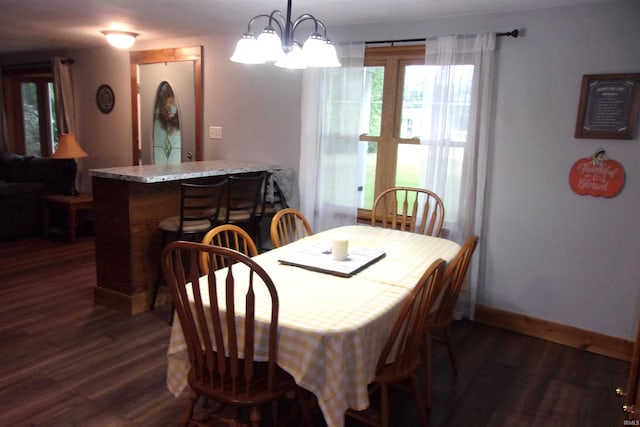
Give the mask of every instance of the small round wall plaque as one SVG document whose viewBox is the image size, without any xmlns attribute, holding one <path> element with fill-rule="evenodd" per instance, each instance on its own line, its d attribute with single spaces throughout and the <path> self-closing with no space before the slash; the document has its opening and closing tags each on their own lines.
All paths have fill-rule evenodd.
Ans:
<svg viewBox="0 0 640 427">
<path fill-rule="evenodd" d="M 96 94 L 96 101 L 98 109 L 103 113 L 106 114 L 110 113 L 113 109 L 115 104 L 115 97 L 113 91 L 110 86 L 104 84 L 98 87 Z"/>
</svg>

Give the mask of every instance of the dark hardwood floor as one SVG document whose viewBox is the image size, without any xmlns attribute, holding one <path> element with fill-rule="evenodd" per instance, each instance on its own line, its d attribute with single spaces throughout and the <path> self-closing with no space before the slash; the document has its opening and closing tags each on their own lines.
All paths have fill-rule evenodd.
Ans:
<svg viewBox="0 0 640 427">
<path fill-rule="evenodd" d="M 185 401 L 173 397 L 165 387 L 166 353 L 170 332 L 167 308 L 131 317 L 93 304 L 93 288 L 95 284 L 94 241 L 89 236 L 71 244 L 32 238 L 0 243 L 0 426 L 176 426 Z M 434 360 L 435 388 L 430 426 L 620 426 L 622 398 L 615 395 L 614 388 L 626 385 L 628 363 L 475 323 L 465 321 L 456 323 L 453 333 L 462 372 L 454 381 L 445 351 L 437 346 Z M 418 426 L 412 401 L 399 393 L 394 398 L 394 427 Z"/>
</svg>

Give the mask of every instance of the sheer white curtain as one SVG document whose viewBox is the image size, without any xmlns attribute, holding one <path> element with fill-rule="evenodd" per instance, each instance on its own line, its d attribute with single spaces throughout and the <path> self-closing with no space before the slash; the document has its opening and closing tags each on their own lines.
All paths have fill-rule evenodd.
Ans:
<svg viewBox="0 0 640 427">
<path fill-rule="evenodd" d="M 65 133 L 70 133 L 76 135 L 75 110 L 71 72 L 69 61 L 62 58 L 53 58 L 52 62 L 53 66 L 54 83 L 54 87 L 56 103 L 56 115 L 58 119 L 58 131 L 60 134 Z"/>
<path fill-rule="evenodd" d="M 445 200 L 445 226 L 448 230 L 448 238 L 462 243 L 472 234 L 478 234 L 482 243 L 482 231 L 488 150 L 492 134 L 492 105 L 493 67 L 495 47 L 495 33 L 471 36 L 448 36 L 426 41 L 425 63 L 431 71 L 425 81 L 425 98 L 423 111 L 430 116 L 423 119 L 430 124 L 429 134 L 421 137 L 421 144 L 428 145 L 427 165 L 424 179 L 426 187 L 432 189 Z M 478 262 L 476 253 L 470 267 L 468 292 L 462 293 L 457 315 L 473 318 L 478 284 Z"/>
<path fill-rule="evenodd" d="M 299 168 L 300 209 L 310 222 L 315 233 L 316 232 L 342 225 L 356 224 L 357 209 L 359 198 L 358 185 L 359 171 L 358 144 L 360 121 L 360 111 L 363 95 L 364 73 L 363 69 L 364 51 L 364 42 L 336 46 L 342 64 L 341 68 L 311 68 L 304 71 L 301 114 L 301 150 Z"/>
</svg>

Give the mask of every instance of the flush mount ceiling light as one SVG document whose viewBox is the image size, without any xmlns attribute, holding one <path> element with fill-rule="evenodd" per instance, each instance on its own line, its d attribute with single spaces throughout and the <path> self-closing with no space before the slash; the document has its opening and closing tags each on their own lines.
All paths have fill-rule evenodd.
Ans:
<svg viewBox="0 0 640 427">
<path fill-rule="evenodd" d="M 121 31 L 109 30 L 101 31 L 105 36 L 107 40 L 113 47 L 121 49 L 126 49 L 131 47 L 135 42 L 136 38 L 138 34 L 133 32 Z"/>
<path fill-rule="evenodd" d="M 297 69 L 311 67 L 341 67 L 335 48 L 327 36 L 325 25 L 311 14 L 302 14 L 292 22 L 291 17 L 291 0 L 288 0 L 286 16 L 279 10 L 275 10 L 268 14 L 255 15 L 249 22 L 247 30 L 237 44 L 235 52 L 230 59 L 235 62 L 250 64 L 261 64 L 267 62 L 274 62 L 276 66 L 292 69 Z M 309 21 L 312 25 L 313 29 L 303 44 L 295 39 L 295 34 L 300 24 Z M 269 22 L 262 32 L 258 37 L 251 31 L 251 25 L 260 18 L 266 18 Z"/>
</svg>

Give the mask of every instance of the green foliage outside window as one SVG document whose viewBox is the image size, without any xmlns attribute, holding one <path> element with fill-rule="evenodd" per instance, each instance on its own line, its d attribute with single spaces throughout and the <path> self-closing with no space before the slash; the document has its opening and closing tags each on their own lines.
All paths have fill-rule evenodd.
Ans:
<svg viewBox="0 0 640 427">
<path fill-rule="evenodd" d="M 57 147 L 58 135 L 58 127 L 57 118 L 55 112 L 55 96 L 54 87 L 52 82 L 48 82 L 44 91 L 47 99 L 43 100 L 39 100 L 38 83 L 33 82 L 25 82 L 20 85 L 22 101 L 22 109 L 24 128 L 25 154 L 40 155 L 49 152 L 54 153 Z M 40 119 L 48 120 L 45 118 L 40 118 L 39 102 L 45 102 L 47 106 L 47 111 L 50 116 L 50 126 L 47 128 L 50 133 L 46 139 L 41 140 L 40 127 Z M 50 150 L 44 150 L 42 144 L 51 144 Z"/>
<path fill-rule="evenodd" d="M 21 93 L 23 104 L 24 138 L 25 136 L 25 153 L 28 154 L 40 155 L 41 151 L 40 147 L 39 118 L 38 106 L 37 85 L 34 83 L 23 83 L 21 86 Z"/>
</svg>

